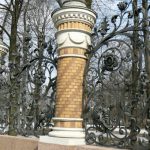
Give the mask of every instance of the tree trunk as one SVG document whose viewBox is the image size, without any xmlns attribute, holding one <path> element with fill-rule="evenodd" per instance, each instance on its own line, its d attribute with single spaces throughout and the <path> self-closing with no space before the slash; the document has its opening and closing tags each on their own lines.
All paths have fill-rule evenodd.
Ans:
<svg viewBox="0 0 150 150">
<path fill-rule="evenodd" d="M 17 135 L 17 129 L 16 131 L 17 124 L 16 119 L 17 121 L 17 109 L 19 94 L 20 94 L 19 91 L 20 84 L 19 84 L 17 76 L 18 72 L 18 68 L 20 67 L 20 62 L 19 53 L 17 49 L 17 26 L 20 14 L 21 8 L 20 2 L 19 0 L 15 0 L 12 13 L 11 12 L 12 17 L 11 32 L 9 55 L 9 60 L 10 66 L 9 64 L 10 70 L 10 95 L 9 100 L 10 98 L 9 118 L 9 129 L 8 134 L 13 136 Z"/>
<path fill-rule="evenodd" d="M 142 0 L 143 16 L 143 29 L 144 39 L 145 55 L 145 67 L 148 79 L 149 82 L 147 82 L 147 86 L 145 87 L 147 87 L 146 91 L 147 97 L 146 110 L 145 108 L 146 113 L 147 114 L 145 114 L 147 118 L 146 123 L 146 128 L 148 132 L 149 144 L 150 142 L 150 129 L 149 131 L 150 125 L 150 45 L 149 32 L 149 28 L 148 13 L 148 0 Z"/>
<path fill-rule="evenodd" d="M 134 27 L 132 43 L 133 48 L 132 57 L 133 62 L 132 63 L 132 88 L 131 92 L 132 96 L 132 101 L 131 116 L 132 114 L 131 121 L 131 130 L 130 134 L 131 138 L 131 144 L 135 144 L 135 143 L 137 139 L 137 134 L 138 134 L 135 130 L 135 129 L 137 125 L 137 105 L 138 101 L 137 97 L 138 91 L 138 83 L 139 71 L 138 67 L 139 55 L 139 45 L 138 43 L 139 39 L 138 28 L 139 24 L 139 20 L 138 11 L 137 12 L 138 7 L 137 0 L 134 0 L 133 2 L 133 6 L 134 22 Z"/>
<path fill-rule="evenodd" d="M 145 54 L 145 63 L 146 73 L 147 71 L 149 82 L 150 80 L 150 45 L 149 32 L 149 28 L 148 13 L 148 2 L 147 0 L 143 0 L 142 3 L 142 7 L 144 11 L 143 12 L 143 30 L 144 38 Z M 147 92 L 147 96 L 149 99 L 150 93 L 150 85 L 148 84 L 147 88 L 148 86 Z"/>
<path fill-rule="evenodd" d="M 36 70 L 35 75 L 36 73 L 35 84 L 34 96 L 35 104 L 35 120 L 36 122 L 35 127 L 36 131 L 39 124 L 39 119 L 40 111 L 39 106 L 40 106 L 39 104 L 42 100 L 42 90 L 41 92 L 42 81 L 41 79 L 43 75 L 42 63 L 43 61 L 43 45 L 44 41 L 43 41 L 44 39 L 43 34 L 42 32 L 38 32 L 38 52 L 39 58 L 37 68 L 35 68 Z"/>
</svg>

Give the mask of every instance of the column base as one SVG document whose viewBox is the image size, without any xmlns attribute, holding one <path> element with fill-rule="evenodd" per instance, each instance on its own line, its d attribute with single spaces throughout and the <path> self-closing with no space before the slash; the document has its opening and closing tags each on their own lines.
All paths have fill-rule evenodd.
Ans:
<svg viewBox="0 0 150 150">
<path fill-rule="evenodd" d="M 55 127 L 54 126 L 53 131 L 49 132 L 49 136 L 40 136 L 40 142 L 55 144 L 66 145 L 86 145 L 85 140 L 85 134 L 84 129 L 80 128 L 61 128 Z"/>
</svg>

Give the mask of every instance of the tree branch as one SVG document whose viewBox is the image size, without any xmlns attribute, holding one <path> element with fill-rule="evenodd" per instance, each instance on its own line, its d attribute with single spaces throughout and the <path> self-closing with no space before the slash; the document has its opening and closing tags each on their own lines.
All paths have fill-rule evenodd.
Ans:
<svg viewBox="0 0 150 150">
<path fill-rule="evenodd" d="M 2 6 L 0 9 L 4 9 L 10 12 L 11 14 L 12 12 L 10 8 L 10 6 L 6 6 L 6 5 L 0 3 L 0 6 Z"/>
<path fill-rule="evenodd" d="M 2 31 L 4 31 L 9 38 L 10 40 L 11 36 L 10 35 L 5 28 L 1 25 L 0 24 L 0 29 L 1 27 Z"/>
</svg>

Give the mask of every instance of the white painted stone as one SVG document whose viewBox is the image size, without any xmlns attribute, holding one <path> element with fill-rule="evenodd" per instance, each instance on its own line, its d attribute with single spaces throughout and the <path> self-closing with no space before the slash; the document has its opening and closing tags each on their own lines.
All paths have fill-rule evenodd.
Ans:
<svg viewBox="0 0 150 150">
<path fill-rule="evenodd" d="M 75 131 L 51 131 L 53 132 L 49 132 L 49 136 L 52 137 L 66 138 L 84 138 L 85 137 L 84 132 L 78 131 L 79 132 Z"/>
<path fill-rule="evenodd" d="M 88 24 L 92 27 L 94 26 L 96 18 L 96 13 L 93 11 L 89 9 L 85 8 L 86 9 L 80 8 L 66 8 L 64 9 L 60 9 L 56 11 L 52 14 L 53 21 L 56 27 L 57 27 L 61 24 L 66 22 L 73 21 L 82 22 Z M 84 17 L 85 16 L 87 17 Z"/>
<path fill-rule="evenodd" d="M 47 143 L 57 144 L 64 145 L 85 145 L 85 134 L 84 129 L 80 128 L 66 128 L 54 127 L 52 132 L 49 132 L 49 136 L 40 136 L 40 142 Z"/>
<path fill-rule="evenodd" d="M 47 136 L 40 136 L 40 142 L 51 143 L 55 144 L 70 145 L 85 145 L 85 134 L 84 129 L 80 128 L 67 128 L 56 127 L 52 128 L 54 130 L 50 132 L 49 133 L 49 137 Z"/>
<path fill-rule="evenodd" d="M 70 47 L 76 47 L 86 49 L 90 48 L 89 47 L 90 44 L 91 46 L 91 38 L 89 34 L 85 32 L 78 31 L 74 31 L 68 30 L 70 31 L 58 32 L 57 31 L 56 37 L 58 45 L 58 49 L 60 49 Z"/>
<path fill-rule="evenodd" d="M 87 57 L 82 55 L 74 54 L 65 54 L 57 57 L 60 58 L 69 57 L 73 57 L 80 58 L 87 59 Z"/>
<path fill-rule="evenodd" d="M 85 3 L 84 3 L 77 1 L 69 1 L 63 4 L 65 5 L 62 6 L 67 7 L 86 7 Z"/>
<path fill-rule="evenodd" d="M 69 131 L 76 132 L 80 132 L 84 133 L 84 129 L 82 128 L 68 128 L 56 127 L 51 128 L 54 130 L 52 131 Z"/>
<path fill-rule="evenodd" d="M 49 136 L 52 137 L 58 137 L 61 138 L 59 137 L 64 138 L 85 138 L 85 134 L 84 129 L 80 128 L 59 128 L 61 127 L 57 128 L 59 127 L 55 127 L 51 129 L 54 131 L 50 132 L 49 131 Z"/>
<path fill-rule="evenodd" d="M 64 118 L 54 117 L 51 119 L 58 121 L 83 121 L 83 119 L 81 118 Z"/>
<path fill-rule="evenodd" d="M 46 143 L 54 144 L 65 145 L 87 145 L 85 143 L 85 139 L 71 138 L 64 138 L 54 137 L 44 136 L 40 136 L 40 138 L 39 142 Z"/>
</svg>

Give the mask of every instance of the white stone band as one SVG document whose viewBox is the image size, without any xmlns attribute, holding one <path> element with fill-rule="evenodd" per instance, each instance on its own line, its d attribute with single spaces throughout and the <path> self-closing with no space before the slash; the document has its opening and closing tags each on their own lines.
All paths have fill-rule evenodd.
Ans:
<svg viewBox="0 0 150 150">
<path fill-rule="evenodd" d="M 73 131 L 71 132 L 75 131 L 74 132 L 78 131 L 83 132 L 86 130 L 82 128 L 72 128 L 58 127 L 52 127 L 53 131 Z"/>
<path fill-rule="evenodd" d="M 88 50 L 88 49 L 91 44 L 91 38 L 89 34 L 85 32 L 81 32 L 77 30 L 73 31 L 69 30 L 64 31 L 66 32 L 58 32 L 56 35 L 56 37 L 58 45 L 58 49 L 66 48 L 70 47 L 74 47 L 81 48 Z"/>
<path fill-rule="evenodd" d="M 67 131 L 63 132 L 65 131 L 51 131 L 53 132 L 49 132 L 49 136 L 53 137 L 66 138 L 85 138 L 85 133 L 80 131 L 81 132 Z"/>
<path fill-rule="evenodd" d="M 81 128 L 65 128 L 57 127 L 53 127 L 52 130 L 52 132 L 49 132 L 49 136 L 53 137 L 66 138 L 85 138 L 85 130 Z"/>
<path fill-rule="evenodd" d="M 85 133 L 78 133 L 80 134 L 84 134 L 84 137 L 82 138 L 72 138 L 68 137 L 70 138 L 62 137 L 61 136 L 63 135 L 59 134 L 60 135 L 59 137 L 57 133 L 57 135 L 58 137 L 51 136 L 51 134 L 53 135 L 50 131 L 49 136 L 45 136 L 44 134 L 44 136 L 40 136 L 39 144 L 46 143 L 48 143 L 54 145 L 54 144 L 59 145 L 66 145 L 73 146 L 86 145 L 85 140 Z M 63 134 L 64 136 L 64 133 Z"/>
<path fill-rule="evenodd" d="M 56 27 L 58 27 L 60 24 L 71 21 L 80 22 L 86 23 L 87 24 L 91 26 L 92 27 L 93 27 L 96 19 L 96 13 L 93 11 L 89 9 L 85 8 L 84 9 L 82 8 L 62 8 L 64 9 L 59 9 L 55 11 L 52 15 L 53 21 L 54 22 Z"/>
<path fill-rule="evenodd" d="M 86 2 L 83 0 L 70 0 L 72 1 L 68 0 L 65 0 L 63 3 L 63 7 L 82 7 L 86 8 Z"/>
<path fill-rule="evenodd" d="M 55 117 L 51 119 L 55 121 L 60 121 L 64 122 L 69 121 L 69 122 L 74 121 L 72 122 L 76 121 L 80 121 L 79 122 L 84 120 L 81 118 L 61 118 Z"/>
<path fill-rule="evenodd" d="M 71 57 L 75 57 L 80 58 L 87 59 L 87 57 L 83 55 L 73 54 L 63 54 L 65 55 L 58 56 L 58 58 Z"/>
</svg>

